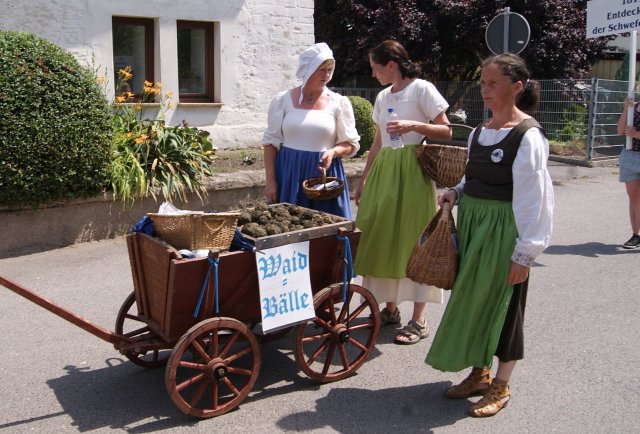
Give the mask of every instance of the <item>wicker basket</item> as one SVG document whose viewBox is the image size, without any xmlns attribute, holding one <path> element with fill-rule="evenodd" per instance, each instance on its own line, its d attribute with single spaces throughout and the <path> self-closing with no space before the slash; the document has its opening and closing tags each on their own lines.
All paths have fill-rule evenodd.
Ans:
<svg viewBox="0 0 640 434">
<path fill-rule="evenodd" d="M 148 214 L 154 224 L 156 235 L 163 240 L 172 245 L 177 249 L 199 250 L 204 249 L 215 249 L 228 250 L 232 242 L 239 214 L 234 212 L 224 213 L 203 213 L 196 212 L 185 214 L 162 214 L 152 213 Z"/>
<path fill-rule="evenodd" d="M 456 242 L 456 228 L 449 203 L 445 202 L 444 206 L 436 213 L 425 229 L 413 250 L 407 263 L 406 272 L 407 277 L 419 283 L 430 285 L 449 290 L 453 287 L 458 267 L 458 258 Z"/>
<path fill-rule="evenodd" d="M 321 177 L 313 178 L 303 181 L 302 186 L 304 192 L 307 197 L 312 200 L 328 200 L 337 198 L 344 192 L 344 181 L 336 177 L 326 177 L 326 172 L 323 168 Z M 326 188 L 326 184 L 322 189 L 313 189 L 314 186 L 325 184 L 332 181 L 336 181 L 339 185 L 333 188 Z"/>
<path fill-rule="evenodd" d="M 451 188 L 458 184 L 462 178 L 465 170 L 468 152 L 466 147 L 438 144 L 429 144 L 424 141 L 416 147 L 416 156 L 424 174 L 434 180 L 439 188 Z"/>
</svg>

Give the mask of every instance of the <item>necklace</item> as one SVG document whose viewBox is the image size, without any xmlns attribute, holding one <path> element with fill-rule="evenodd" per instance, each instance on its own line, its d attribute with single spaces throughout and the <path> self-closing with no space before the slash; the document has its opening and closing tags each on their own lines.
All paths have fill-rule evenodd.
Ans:
<svg viewBox="0 0 640 434">
<path fill-rule="evenodd" d="M 318 95 L 314 97 L 309 95 L 304 95 L 304 97 L 303 102 L 307 105 L 311 106 L 315 104 L 322 95 L 323 92 L 321 91 Z"/>
</svg>

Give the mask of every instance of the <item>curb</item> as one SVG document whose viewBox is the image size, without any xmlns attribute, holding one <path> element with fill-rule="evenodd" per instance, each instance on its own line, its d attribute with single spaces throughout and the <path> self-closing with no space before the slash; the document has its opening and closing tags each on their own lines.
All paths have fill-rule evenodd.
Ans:
<svg viewBox="0 0 640 434">
<path fill-rule="evenodd" d="M 59 248 L 77 243 L 111 239 L 126 234 L 132 225 L 148 212 L 156 212 L 161 202 L 150 198 L 137 202 L 129 208 L 123 208 L 120 202 L 114 202 L 111 194 L 105 194 L 91 198 L 58 203 L 44 207 L 16 210 L 0 209 L 0 224 L 3 234 L 3 242 L 0 248 L 0 258 L 12 257 Z M 174 205 L 181 209 L 228 211 L 256 201 L 263 200 L 264 174 L 263 170 L 244 170 L 231 173 L 219 174 L 208 184 L 208 195 L 203 197 L 202 201 L 195 195 L 190 196 L 187 202 L 175 201 Z M 611 174 L 614 166 L 584 167 L 549 161 L 549 168 L 554 184 L 574 178 L 596 177 L 605 174 Z M 351 192 L 355 191 L 366 162 L 360 161 L 345 164 L 345 171 Z"/>
</svg>

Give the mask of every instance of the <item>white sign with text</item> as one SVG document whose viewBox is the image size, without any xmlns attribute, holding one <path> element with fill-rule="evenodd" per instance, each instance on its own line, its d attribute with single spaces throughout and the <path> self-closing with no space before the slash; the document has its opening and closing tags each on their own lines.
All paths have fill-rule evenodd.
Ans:
<svg viewBox="0 0 640 434">
<path fill-rule="evenodd" d="M 310 279 L 309 256 L 309 242 L 307 241 L 263 250 L 255 253 L 259 285 L 262 320 L 262 330 L 265 332 L 302 322 L 315 317 L 315 312 Z"/>
<path fill-rule="evenodd" d="M 587 23 L 586 34 L 587 38 L 592 38 L 622 33 L 640 29 L 640 0 L 591 0 L 587 2 Z"/>
</svg>

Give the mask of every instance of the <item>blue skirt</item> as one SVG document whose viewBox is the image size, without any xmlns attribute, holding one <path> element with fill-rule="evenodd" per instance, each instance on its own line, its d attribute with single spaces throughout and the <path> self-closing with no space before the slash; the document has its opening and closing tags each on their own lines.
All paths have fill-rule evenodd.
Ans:
<svg viewBox="0 0 640 434">
<path fill-rule="evenodd" d="M 326 172 L 327 177 L 336 177 L 343 180 L 345 185 L 342 195 L 337 198 L 328 200 L 310 200 L 304 193 L 302 186 L 303 180 L 321 176 L 318 166 L 323 152 L 316 152 L 297 150 L 282 146 L 277 154 L 276 165 L 276 178 L 279 191 L 278 194 L 279 202 L 286 202 L 344 217 L 351 221 L 352 217 L 348 185 L 341 159 L 337 158 L 333 160 L 331 166 Z"/>
</svg>

